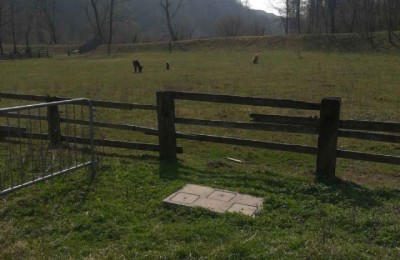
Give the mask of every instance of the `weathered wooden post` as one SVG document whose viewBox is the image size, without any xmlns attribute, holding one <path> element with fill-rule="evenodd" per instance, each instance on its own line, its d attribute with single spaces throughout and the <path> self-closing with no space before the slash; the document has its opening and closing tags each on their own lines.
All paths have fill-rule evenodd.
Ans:
<svg viewBox="0 0 400 260">
<path fill-rule="evenodd" d="M 61 143 L 61 133 L 60 120 L 60 116 L 58 106 L 54 105 L 55 106 L 49 106 L 47 109 L 48 130 L 48 139 L 50 143 L 49 146 L 52 148 L 58 147 Z M 47 102 L 57 101 L 56 100 L 56 98 L 47 97 Z"/>
<path fill-rule="evenodd" d="M 332 97 L 328 98 L 323 98 L 321 103 L 320 118 L 319 134 L 318 143 L 317 166 L 316 175 L 317 179 L 324 180 L 330 180 L 335 178 L 336 162 L 336 158 L 338 138 L 339 123 L 340 115 L 341 103 L 341 99 L 336 97 Z"/>
<path fill-rule="evenodd" d="M 175 119 L 175 107 L 174 100 L 173 96 L 171 92 L 158 91 L 156 94 L 157 98 L 158 129 L 160 152 L 159 152 L 161 160 L 177 160 L 176 149 L 176 142 Z"/>
</svg>

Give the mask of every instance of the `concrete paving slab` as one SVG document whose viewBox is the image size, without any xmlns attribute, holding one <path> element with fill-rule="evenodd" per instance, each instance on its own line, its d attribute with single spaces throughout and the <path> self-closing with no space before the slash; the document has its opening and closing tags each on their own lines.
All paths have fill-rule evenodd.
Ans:
<svg viewBox="0 0 400 260">
<path fill-rule="evenodd" d="M 166 204 L 164 205 L 173 206 L 179 205 L 191 207 L 201 207 L 217 213 L 233 212 L 253 216 L 261 210 L 263 203 L 263 199 L 226 190 L 215 189 L 208 187 L 190 184 L 187 184 L 180 190 L 172 194 L 162 201 Z"/>
</svg>

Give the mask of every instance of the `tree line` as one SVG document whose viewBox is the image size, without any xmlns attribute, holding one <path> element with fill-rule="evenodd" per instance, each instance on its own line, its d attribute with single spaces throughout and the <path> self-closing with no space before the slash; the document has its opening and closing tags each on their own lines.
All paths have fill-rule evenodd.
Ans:
<svg viewBox="0 0 400 260">
<path fill-rule="evenodd" d="M 392 42 L 396 36 L 396 32 L 400 27 L 400 0 L 282 0 L 279 7 L 275 7 L 279 12 L 286 34 L 297 33 L 329 34 L 340 33 L 365 33 L 368 37 L 372 45 L 374 44 L 373 35 L 372 33 L 376 31 L 387 31 L 387 35 L 390 42 Z"/>
<path fill-rule="evenodd" d="M 14 46 L 12 52 L 18 52 L 18 45 L 25 45 L 25 52 L 31 52 L 31 44 L 82 44 L 86 42 L 88 46 L 95 46 L 100 44 L 125 43 L 131 43 L 151 41 L 172 41 L 196 38 L 225 36 L 281 34 L 283 30 L 280 21 L 276 16 L 263 12 L 251 10 L 239 0 L 103 0 L 0 0 L 0 52 L 4 53 L 3 43 Z"/>
<path fill-rule="evenodd" d="M 102 43 L 106 43 L 111 44 L 113 35 L 113 24 L 118 18 L 118 8 L 122 7 L 128 0 L 87 0 L 69 1 L 55 0 L 0 0 L 0 53 L 4 54 L 3 41 L 4 36 L 13 46 L 13 53 L 18 53 L 17 44 L 21 44 L 22 40 L 26 46 L 25 50 L 25 54 L 30 54 L 31 50 L 31 41 L 33 37 L 35 43 L 59 44 L 62 39 L 62 35 L 66 36 L 66 30 L 70 29 L 78 31 L 82 24 L 73 23 L 74 15 L 64 15 L 70 11 L 74 11 L 79 10 L 79 18 L 86 17 L 86 25 L 93 33 L 93 37 L 97 39 Z"/>
<path fill-rule="evenodd" d="M 276 16 L 259 11 L 249 9 L 246 5 L 246 1 L 236 0 L 82 0 L 0 0 L 0 53 L 4 53 L 3 43 L 7 43 L 13 46 L 12 52 L 18 53 L 17 45 L 25 44 L 25 53 L 31 52 L 31 44 L 81 44 L 87 41 L 87 46 L 95 46 L 101 44 L 108 44 L 110 50 L 111 43 L 131 43 L 151 41 L 173 41 L 196 38 L 211 37 L 223 37 L 247 35 L 290 34 L 297 33 L 302 34 L 365 33 L 373 46 L 373 32 L 386 30 L 388 38 L 392 42 L 396 37 L 396 32 L 400 26 L 400 0 L 280 0 L 282 5 L 276 8 L 281 16 Z"/>
</svg>

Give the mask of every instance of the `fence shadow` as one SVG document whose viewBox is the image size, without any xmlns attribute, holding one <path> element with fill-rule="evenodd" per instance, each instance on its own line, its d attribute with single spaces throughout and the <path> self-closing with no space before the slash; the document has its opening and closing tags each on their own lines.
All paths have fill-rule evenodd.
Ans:
<svg viewBox="0 0 400 260">
<path fill-rule="evenodd" d="M 218 169 L 199 168 L 195 168 L 185 165 L 179 161 L 161 161 L 159 170 L 160 178 L 164 180 L 179 180 L 186 183 L 210 186 L 217 188 L 225 189 L 242 192 L 252 195 L 263 197 L 268 200 L 270 196 L 280 195 L 288 196 L 288 198 L 300 201 L 304 199 L 315 199 L 323 203 L 327 203 L 335 205 L 345 205 L 354 206 L 362 208 L 372 208 L 382 206 L 382 201 L 394 199 L 400 199 L 400 191 L 387 189 L 369 189 L 353 182 L 345 181 L 337 178 L 333 181 L 327 182 L 310 182 L 310 180 L 297 178 L 269 171 L 259 171 L 252 173 L 245 173 L 239 169 L 232 167 L 222 167 Z"/>
</svg>

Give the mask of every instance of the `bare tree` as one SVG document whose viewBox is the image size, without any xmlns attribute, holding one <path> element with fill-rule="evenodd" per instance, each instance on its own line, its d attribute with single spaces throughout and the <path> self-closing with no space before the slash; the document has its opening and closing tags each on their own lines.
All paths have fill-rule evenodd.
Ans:
<svg viewBox="0 0 400 260">
<path fill-rule="evenodd" d="M 216 35 L 224 37 L 231 37 L 243 35 L 245 27 L 245 22 L 242 16 L 238 15 L 233 15 L 231 16 L 225 16 L 220 18 L 217 22 L 215 27 L 215 31 Z"/>
<path fill-rule="evenodd" d="M 253 21 L 248 23 L 247 28 L 247 34 L 257 36 L 261 36 L 265 34 L 265 26 L 258 21 L 259 20 L 255 20 Z"/>
<path fill-rule="evenodd" d="M 330 32 L 332 33 L 336 33 L 336 16 L 337 0 L 328 0 L 328 11 L 330 19 Z"/>
<path fill-rule="evenodd" d="M 30 40 L 30 36 L 34 23 L 32 22 L 37 14 L 37 2 L 33 1 L 29 1 L 25 2 L 23 7 L 21 16 L 22 18 L 22 27 L 25 39 L 26 47 L 25 53 L 30 56 L 31 55 Z"/>
<path fill-rule="evenodd" d="M 344 28 L 344 32 L 348 32 L 351 33 L 355 32 L 356 28 L 356 23 L 359 18 L 360 8 L 361 10 L 361 4 L 359 0 L 348 0 L 347 2 L 343 3 L 339 6 L 339 18 L 343 28 Z"/>
<path fill-rule="evenodd" d="M 82 0 L 83 6 L 84 9 L 89 23 L 93 29 L 95 34 L 95 38 L 96 38 L 102 43 L 106 42 L 105 39 L 106 39 L 104 35 L 106 30 L 107 19 L 108 11 L 108 7 L 107 9 L 108 4 L 106 0 Z"/>
<path fill-rule="evenodd" d="M 21 10 L 20 7 L 20 2 L 16 0 L 9 0 L 8 3 L 9 23 L 13 41 L 13 52 L 14 54 L 18 53 L 17 44 L 17 38 L 16 40 L 17 34 L 18 24 L 17 24 L 19 21 L 19 15 Z"/>
<path fill-rule="evenodd" d="M 174 28 L 172 22 L 175 17 L 184 4 L 184 0 L 160 0 L 160 5 L 162 8 L 164 12 L 167 26 L 171 41 L 176 41 L 179 39 L 178 38 L 174 30 Z"/>
<path fill-rule="evenodd" d="M 284 1 L 280 3 L 282 6 L 273 5 L 270 0 L 270 5 L 273 6 L 274 9 L 278 11 L 280 18 L 284 27 L 285 33 L 287 36 L 289 32 L 289 27 L 291 8 L 291 0 L 281 0 Z"/>
<path fill-rule="evenodd" d="M 364 0 L 362 4 L 361 5 L 361 21 L 360 21 L 364 28 L 363 29 L 366 33 L 372 47 L 374 47 L 374 43 L 373 32 L 375 31 L 377 22 L 377 18 L 379 14 L 379 8 L 378 1 L 380 0 Z"/>
<path fill-rule="evenodd" d="M 111 53 L 111 48 L 113 37 L 113 26 L 114 22 L 116 19 L 116 9 L 119 7 L 124 6 L 122 5 L 128 1 L 129 0 L 110 0 L 109 13 L 109 18 L 108 16 L 109 22 L 109 28 L 108 49 L 108 55 L 112 54 Z"/>
<path fill-rule="evenodd" d="M 399 0 L 382 0 L 383 9 L 386 25 L 388 38 L 391 43 L 393 43 L 394 36 L 397 23 L 399 15 L 400 7 Z"/>
<path fill-rule="evenodd" d="M 113 28 L 114 14 L 115 0 L 110 0 L 110 7 L 109 24 L 109 32 L 108 49 L 108 54 L 110 57 L 111 52 L 111 48 L 113 32 Z"/>
<path fill-rule="evenodd" d="M 302 1 L 300 0 L 293 0 L 293 3 L 292 3 L 294 11 L 295 15 L 294 13 L 296 23 L 296 27 L 298 34 L 301 34 L 301 7 Z"/>
<path fill-rule="evenodd" d="M 57 44 L 57 43 L 59 39 L 57 23 L 57 0 L 37 0 L 37 2 L 40 13 L 45 29 L 48 33 L 50 37 L 50 39 L 53 44 Z"/>
<path fill-rule="evenodd" d="M 4 54 L 4 52 L 2 40 L 2 34 L 4 26 L 7 25 L 8 21 L 6 19 L 5 14 L 6 16 L 5 10 L 6 12 L 6 4 L 5 0 L 0 0 L 0 54 Z"/>
</svg>

